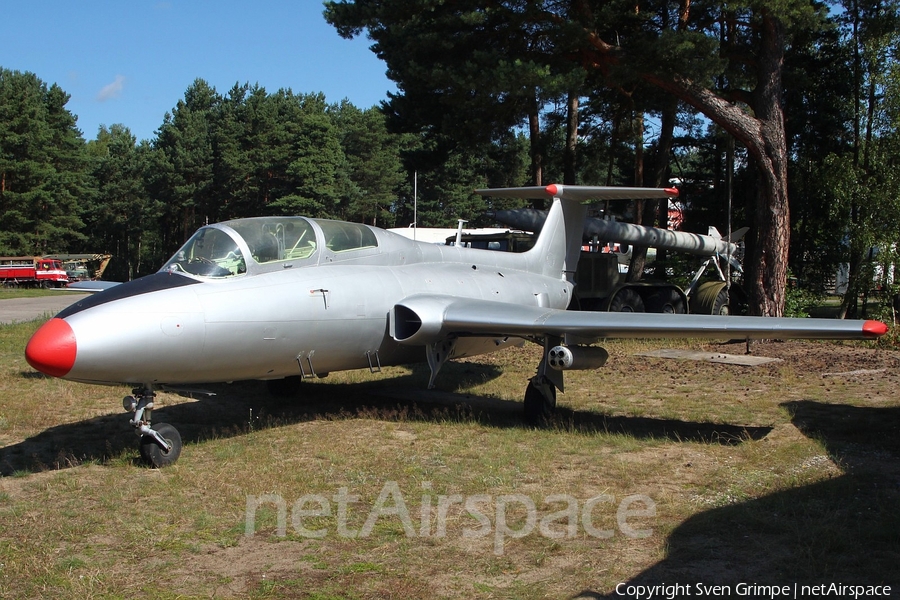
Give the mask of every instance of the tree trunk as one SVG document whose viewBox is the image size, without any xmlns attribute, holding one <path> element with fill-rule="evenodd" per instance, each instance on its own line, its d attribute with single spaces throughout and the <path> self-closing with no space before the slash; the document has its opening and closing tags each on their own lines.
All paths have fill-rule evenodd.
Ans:
<svg viewBox="0 0 900 600">
<path fill-rule="evenodd" d="M 539 112 L 536 97 L 534 101 L 528 116 L 532 179 L 533 186 L 542 186 L 542 170 L 543 156 L 541 146 L 541 134 L 539 118 Z"/>
<path fill-rule="evenodd" d="M 747 270 L 750 283 L 748 291 L 751 313 L 766 316 L 782 316 L 784 308 L 790 233 L 790 222 L 786 178 L 786 152 L 783 148 L 780 157 L 773 147 L 772 153 L 755 158 L 758 184 L 754 224 L 755 235 Z"/>
<path fill-rule="evenodd" d="M 635 165 L 634 186 L 643 188 L 644 154 L 643 150 L 644 142 L 644 135 L 643 112 L 637 111 L 633 119 L 635 144 Z M 633 246 L 628 273 L 626 279 L 629 283 L 642 280 L 646 260 L 647 246 Z M 646 217 L 645 210 L 651 204 L 655 206 L 655 202 L 637 199 L 634 202 L 634 224 L 643 225 Z M 654 223 L 652 219 L 647 222 L 651 227 Z"/>
<path fill-rule="evenodd" d="M 661 129 L 656 152 L 652 160 L 652 179 L 650 183 L 651 187 L 664 187 L 665 179 L 668 168 L 668 159 L 674 139 L 674 132 L 677 110 L 677 102 L 673 97 L 671 101 L 664 109 L 661 116 Z M 667 228 L 668 214 L 668 199 L 663 198 L 658 201 L 644 200 L 637 205 L 635 223 L 653 227 Z M 638 281 L 642 278 L 646 265 L 647 247 L 634 246 L 632 250 L 632 258 L 629 265 L 628 281 Z M 643 174 L 645 160 L 641 147 L 636 152 L 636 169 L 635 186 L 642 187 L 645 179 Z M 657 260 L 660 265 L 665 255 L 665 250 L 657 249 Z M 656 278 L 665 279 L 664 267 L 659 265 Z M 643 134 L 639 136 L 642 145 Z"/>
<path fill-rule="evenodd" d="M 651 183 L 652 187 L 665 187 L 667 183 L 666 179 L 669 165 L 669 159 L 674 141 L 674 134 L 678 105 L 677 100 L 673 97 L 665 105 L 661 114 L 661 127 L 660 134 L 657 144 L 657 150 L 653 165 L 653 178 Z M 656 210 L 656 226 L 663 229 L 668 229 L 669 198 L 660 198 Z M 665 266 L 667 251 L 663 249 L 657 249 L 655 275 L 657 279 L 663 280 L 667 278 Z M 653 221 L 648 216 L 648 224 L 653 225 Z"/>
<path fill-rule="evenodd" d="M 861 275 L 865 254 L 852 247 L 850 254 L 847 288 L 842 300 L 838 316 L 841 319 L 858 317 L 858 300 L 861 290 Z"/>
<path fill-rule="evenodd" d="M 563 183 L 567 185 L 576 185 L 576 167 L 579 109 L 579 97 L 577 92 L 571 91 L 568 93 L 567 112 L 566 144 L 564 152 L 564 176 Z"/>
<path fill-rule="evenodd" d="M 758 185 L 755 224 L 756 233 L 753 253 L 750 258 L 749 268 L 752 284 L 749 291 L 751 312 L 765 316 L 782 316 L 784 309 L 790 234 L 790 221 L 787 184 L 787 152 L 782 103 L 782 72 L 785 38 L 783 24 L 764 14 L 757 85 L 753 95 L 754 107 L 759 124 L 758 139 L 741 140 L 750 150 L 756 164 Z"/>
</svg>

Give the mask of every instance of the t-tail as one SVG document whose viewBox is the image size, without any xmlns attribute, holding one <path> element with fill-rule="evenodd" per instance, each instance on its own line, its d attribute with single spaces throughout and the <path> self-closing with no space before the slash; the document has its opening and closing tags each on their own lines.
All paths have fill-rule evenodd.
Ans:
<svg viewBox="0 0 900 600">
<path fill-rule="evenodd" d="M 668 198 L 678 197 L 678 190 L 673 188 L 649 188 L 582 186 L 570 186 L 558 184 L 551 184 L 543 187 L 498 188 L 475 190 L 478 194 L 492 197 L 534 199 L 552 199 L 552 205 L 534 247 L 525 253 L 529 270 L 546 276 L 559 277 L 573 283 L 582 243 L 584 225 L 587 209 L 583 202 L 594 200 Z"/>
</svg>

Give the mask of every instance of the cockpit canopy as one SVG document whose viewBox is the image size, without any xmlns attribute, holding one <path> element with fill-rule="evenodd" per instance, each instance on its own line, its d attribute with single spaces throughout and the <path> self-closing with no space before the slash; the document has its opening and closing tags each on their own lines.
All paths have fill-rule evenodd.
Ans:
<svg viewBox="0 0 900 600">
<path fill-rule="evenodd" d="M 222 278 L 263 272 L 296 264 L 300 266 L 317 264 L 322 253 L 333 255 L 354 250 L 378 247 L 377 237 L 371 229 L 362 224 L 300 217 L 283 216 L 239 219 L 200 228 L 163 267 L 160 271 L 184 272 L 203 277 Z M 284 263 L 277 267 L 275 263 Z"/>
</svg>

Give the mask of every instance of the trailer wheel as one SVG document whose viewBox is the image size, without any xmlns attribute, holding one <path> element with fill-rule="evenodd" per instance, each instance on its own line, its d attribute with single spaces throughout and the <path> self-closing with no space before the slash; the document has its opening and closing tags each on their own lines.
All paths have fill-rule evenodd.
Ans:
<svg viewBox="0 0 900 600">
<path fill-rule="evenodd" d="M 635 290 L 629 288 L 625 288 L 618 291 L 613 298 L 609 301 L 608 311 L 613 312 L 645 312 L 645 308 L 644 303 L 640 296 Z"/>
<path fill-rule="evenodd" d="M 697 314 L 725 315 L 729 315 L 730 311 L 728 291 L 725 282 L 717 281 L 703 283 L 692 298 L 690 307 L 692 313 Z"/>
<path fill-rule="evenodd" d="M 715 315 L 729 315 L 730 311 L 728 293 L 728 289 L 724 288 L 717 294 L 713 305 L 712 314 Z"/>
<path fill-rule="evenodd" d="M 684 314 L 686 311 L 684 296 L 678 290 L 670 288 L 665 288 L 650 296 L 645 303 L 647 312 L 671 314 Z"/>
</svg>

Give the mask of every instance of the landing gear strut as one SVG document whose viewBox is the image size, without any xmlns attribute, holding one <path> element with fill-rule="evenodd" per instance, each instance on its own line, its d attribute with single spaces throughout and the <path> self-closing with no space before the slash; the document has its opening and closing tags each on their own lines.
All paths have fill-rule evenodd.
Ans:
<svg viewBox="0 0 900 600">
<path fill-rule="evenodd" d="M 151 426 L 151 418 L 155 394 L 150 386 L 142 388 L 136 388 L 132 390 L 132 396 L 126 396 L 123 400 L 123 405 L 126 411 L 133 413 L 130 423 L 141 438 L 139 447 L 141 456 L 146 462 L 158 469 L 175 463 L 180 455 L 182 447 L 182 441 L 179 433 L 172 425 L 161 423 Z"/>
</svg>

